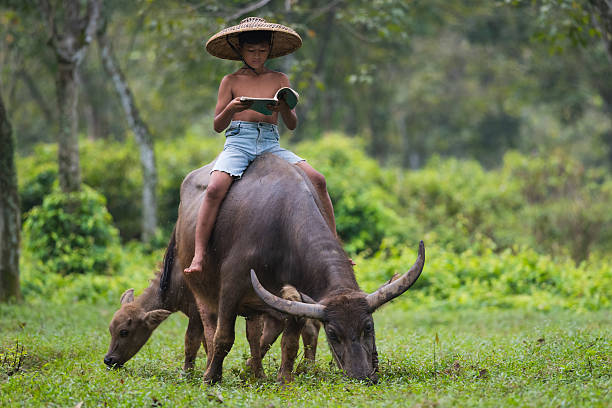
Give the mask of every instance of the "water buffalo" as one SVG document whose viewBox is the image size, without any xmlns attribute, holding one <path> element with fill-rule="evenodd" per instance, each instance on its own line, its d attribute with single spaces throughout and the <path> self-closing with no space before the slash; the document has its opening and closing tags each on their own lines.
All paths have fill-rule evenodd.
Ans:
<svg viewBox="0 0 612 408">
<path fill-rule="evenodd" d="M 328 227 L 315 189 L 299 168 L 271 155 L 263 155 L 253 162 L 240 180 L 235 181 L 220 208 L 210 241 L 203 270 L 187 275 L 186 280 L 198 302 L 204 305 L 202 316 L 209 357 L 204 379 L 207 384 L 221 381 L 223 360 L 233 345 L 236 315 L 251 316 L 261 313 L 280 312 L 295 316 L 315 318 L 323 323 L 330 348 L 338 366 L 350 378 L 376 380 L 378 363 L 372 314 L 378 307 L 406 291 L 418 278 L 424 266 L 424 245 L 420 243 L 417 261 L 411 269 L 394 282 L 382 287 L 372 294 L 363 293 L 357 284 L 351 263 L 334 233 Z M 196 219 L 203 193 L 199 182 L 201 175 L 196 171 L 188 175 L 181 185 L 181 200 L 176 230 L 176 262 L 183 268 L 188 266 L 193 256 Z M 297 326 L 287 329 L 287 343 L 283 350 L 283 364 L 293 364 L 297 350 Z M 292 285 L 311 301 L 305 302 L 284 300 L 278 295 L 285 284 Z"/>
<path fill-rule="evenodd" d="M 121 297 L 121 307 L 114 315 L 109 326 L 111 341 L 108 352 L 103 360 L 105 364 L 112 367 L 120 367 L 137 353 L 149 338 L 158 325 L 172 313 L 180 311 L 188 317 L 189 321 L 185 336 L 185 354 L 184 369 L 188 370 L 194 367 L 197 352 L 202 343 L 206 349 L 206 344 L 203 336 L 204 332 L 200 315 L 195 299 L 184 281 L 181 269 L 170 273 L 158 273 L 147 289 L 138 297 L 134 299 L 134 289 L 128 289 Z M 164 264 L 168 267 L 173 263 L 167 251 Z M 169 246 L 174 246 L 174 234 Z"/>
<path fill-rule="evenodd" d="M 193 369 L 200 344 L 203 344 L 206 352 L 206 343 L 199 309 L 194 298 L 185 281 L 181 268 L 174 262 L 175 234 L 174 231 L 165 254 L 162 271 L 158 272 L 150 284 L 139 297 L 134 298 L 134 289 L 127 289 L 120 298 L 121 307 L 114 315 L 109 326 L 111 341 L 108 351 L 104 358 L 104 363 L 110 367 L 121 367 L 141 349 L 161 322 L 171 314 L 179 311 L 188 317 L 189 321 L 185 336 L 185 353 L 184 370 Z M 263 377 L 263 369 L 259 363 L 279 335 L 287 327 L 288 319 L 284 314 L 274 313 L 274 315 L 251 316 L 256 321 L 249 324 L 251 337 L 248 342 L 253 343 L 252 348 L 257 355 L 248 362 L 257 377 Z M 309 361 L 314 361 L 315 357 L 319 330 L 319 323 L 306 318 L 306 322 L 290 323 L 300 325 L 305 352 L 305 358 Z M 199 179 L 199 186 L 205 190 L 208 180 L 209 163 L 198 173 L 204 176 Z M 288 285 L 283 294 L 286 299 L 297 300 L 297 291 Z"/>
</svg>

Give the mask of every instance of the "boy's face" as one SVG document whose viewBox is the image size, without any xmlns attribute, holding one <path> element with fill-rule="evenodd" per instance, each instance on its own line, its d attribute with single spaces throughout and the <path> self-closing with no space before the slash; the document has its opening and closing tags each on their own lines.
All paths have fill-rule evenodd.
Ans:
<svg viewBox="0 0 612 408">
<path fill-rule="evenodd" d="M 255 69 L 262 68 L 269 54 L 270 50 L 270 44 L 266 42 L 255 44 L 244 44 L 241 48 L 241 54 L 245 62 L 249 65 Z"/>
</svg>

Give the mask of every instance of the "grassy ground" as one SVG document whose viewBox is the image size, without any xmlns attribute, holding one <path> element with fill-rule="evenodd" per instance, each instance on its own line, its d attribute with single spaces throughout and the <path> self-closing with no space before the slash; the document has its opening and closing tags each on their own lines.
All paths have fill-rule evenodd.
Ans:
<svg viewBox="0 0 612 408">
<path fill-rule="evenodd" d="M 107 326 L 115 307 L 83 305 L 60 306 L 41 303 L 0 307 L 0 353 L 9 354 L 22 345 L 27 353 L 19 371 L 12 373 L 13 360 L 0 358 L 0 406 L 51 406 L 72 407 L 83 401 L 83 407 L 102 406 L 250 406 L 273 407 L 296 406 L 390 406 L 439 407 L 465 406 L 598 407 L 612 406 L 612 313 L 608 310 L 584 313 L 563 311 L 533 312 L 522 310 L 493 310 L 451 311 L 421 310 L 411 314 L 389 305 L 376 314 L 377 343 L 381 360 L 381 377 L 378 385 L 370 386 L 344 379 L 330 363 L 330 355 L 322 334 L 316 366 L 287 386 L 278 386 L 274 380 L 280 354 L 277 344 L 264 362 L 268 379 L 260 381 L 251 380 L 243 370 L 248 348 L 244 339 L 243 320 L 239 318 L 237 342 L 225 362 L 223 384 L 211 387 L 202 385 L 204 358 L 201 350 L 195 372 L 189 375 L 182 374 L 183 342 L 186 319 L 178 314 L 171 316 L 159 329 L 141 351 L 120 370 L 106 370 L 102 362 L 109 340 Z"/>
</svg>

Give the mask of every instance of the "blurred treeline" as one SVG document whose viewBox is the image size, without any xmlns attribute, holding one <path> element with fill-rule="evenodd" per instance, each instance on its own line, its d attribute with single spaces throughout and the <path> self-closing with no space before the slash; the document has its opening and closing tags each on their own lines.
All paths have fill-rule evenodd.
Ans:
<svg viewBox="0 0 612 408">
<path fill-rule="evenodd" d="M 539 153 L 562 147 L 587 165 L 612 166 L 612 134 L 610 123 L 612 108 L 612 69 L 598 38 L 587 48 L 566 47 L 562 53 L 551 54 L 550 44 L 533 40 L 540 31 L 538 8 L 527 2 L 514 8 L 500 1 L 383 0 L 327 1 L 273 0 L 269 1 L 207 1 L 137 0 L 128 2 L 105 0 L 103 9 L 114 51 L 156 144 L 180 137 L 194 124 L 202 125 L 202 138 L 217 137 L 210 125 L 220 78 L 238 67 L 238 63 L 216 59 L 207 54 L 200 44 L 221 28 L 236 23 L 248 15 L 257 15 L 292 26 L 303 36 L 304 46 L 291 56 L 269 61 L 269 67 L 287 72 L 303 99 L 298 106 L 300 121 L 296 134 L 285 134 L 283 139 L 292 141 L 316 138 L 323 132 L 333 130 L 365 138 L 367 151 L 380 161 L 418 169 L 433 154 L 475 159 L 489 167 L 500 165 L 502 154 L 510 148 L 527 153 Z M 19 152 L 26 155 L 39 142 L 54 142 L 57 129 L 54 80 L 57 68 L 52 49 L 46 45 L 49 34 L 36 2 L 5 0 L 0 12 L 0 55 L 2 88 L 15 129 Z M 108 77 L 103 72 L 95 40 L 80 70 L 79 131 L 91 139 L 125 140 L 131 136 L 121 106 Z M 250 13 L 248 6 L 260 6 Z"/>
<path fill-rule="evenodd" d="M 238 68 L 238 63 L 212 58 L 200 44 L 222 28 L 252 14 L 296 28 L 305 45 L 291 56 L 269 61 L 269 67 L 286 72 L 302 97 L 297 109 L 300 123 L 296 132 L 283 131 L 283 142 L 325 172 L 337 212 L 339 232 L 351 253 L 376 254 L 382 243 L 425 237 L 460 253 L 476 242 L 489 242 L 499 251 L 520 244 L 545 252 L 570 255 L 576 262 L 587 258 L 591 251 L 606 252 L 612 248 L 610 211 L 612 158 L 612 67 L 597 37 L 582 47 L 557 47 L 536 39 L 542 28 L 537 2 L 521 2 L 513 7 L 502 1 L 381 0 L 329 1 L 272 0 L 250 1 L 106 0 L 103 9 L 109 39 L 144 120 L 153 134 L 159 177 L 157 188 L 160 244 L 165 240 L 175 218 L 181 178 L 190 170 L 212 160 L 221 147 L 223 137 L 212 130 L 212 117 L 220 78 Z M 0 42 L 1 86 L 17 139 L 20 189 L 24 216 L 50 192 L 57 177 L 55 143 L 58 125 L 55 92 L 56 58 L 47 43 L 48 31 L 36 2 L 7 0 L 0 3 Z M 100 62 L 95 40 L 79 70 L 79 128 L 84 182 L 103 194 L 123 240 L 139 237 L 141 178 L 137 148 L 120 102 Z M 330 130 L 345 135 L 331 143 L 323 137 Z"/>
</svg>

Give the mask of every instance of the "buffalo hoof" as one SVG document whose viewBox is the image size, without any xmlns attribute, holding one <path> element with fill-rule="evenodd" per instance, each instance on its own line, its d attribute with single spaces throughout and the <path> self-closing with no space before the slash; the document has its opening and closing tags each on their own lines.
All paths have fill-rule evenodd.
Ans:
<svg viewBox="0 0 612 408">
<path fill-rule="evenodd" d="M 220 382 L 222 378 L 222 374 L 220 373 L 211 373 L 209 368 L 207 370 L 204 375 L 203 381 L 205 384 L 212 385 Z"/>
<path fill-rule="evenodd" d="M 265 373 L 261 364 L 261 361 L 256 362 L 251 358 L 249 358 L 246 363 L 247 368 L 253 376 L 257 379 L 261 379 L 265 378 Z"/>
<path fill-rule="evenodd" d="M 314 359 L 305 358 L 300 362 L 296 368 L 295 372 L 298 374 L 303 374 L 314 370 L 316 366 L 315 361 Z"/>
<path fill-rule="evenodd" d="M 293 382 L 294 377 L 293 376 L 292 372 L 289 372 L 279 371 L 277 378 L 277 381 L 281 384 L 287 384 Z"/>
<path fill-rule="evenodd" d="M 185 361 L 183 369 L 185 372 L 192 371 L 195 367 L 195 363 L 192 361 Z"/>
</svg>

